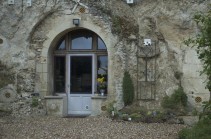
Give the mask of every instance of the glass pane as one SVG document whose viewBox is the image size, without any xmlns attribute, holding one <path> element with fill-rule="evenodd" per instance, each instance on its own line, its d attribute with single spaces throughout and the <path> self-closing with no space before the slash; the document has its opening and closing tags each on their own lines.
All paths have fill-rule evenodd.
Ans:
<svg viewBox="0 0 211 139">
<path fill-rule="evenodd" d="M 79 32 L 75 32 L 71 34 L 71 40 L 72 38 L 71 44 L 71 48 L 74 49 L 92 49 L 92 33 L 91 33 L 87 31 L 77 31 Z"/>
<path fill-rule="evenodd" d="M 108 61 L 108 57 L 106 56 L 98 56 L 97 63 L 98 63 L 97 78 L 97 88 L 98 92 L 102 89 L 104 89 L 106 94 L 107 92 L 107 75 Z"/>
<path fill-rule="evenodd" d="M 102 39 L 101 39 L 99 36 L 97 41 L 98 43 L 98 49 L 101 50 L 105 50 L 106 48 L 106 46 Z"/>
<path fill-rule="evenodd" d="M 72 56 L 71 59 L 71 93 L 74 94 L 78 93 L 81 94 L 91 94 L 92 92 L 92 56 Z"/>
<path fill-rule="evenodd" d="M 65 40 L 63 39 L 56 48 L 56 50 L 65 50 Z"/>
<path fill-rule="evenodd" d="M 54 91 L 58 93 L 64 93 L 65 91 L 65 57 L 63 56 L 57 56 L 56 58 L 55 56 L 54 69 L 54 83 L 55 89 Z"/>
</svg>

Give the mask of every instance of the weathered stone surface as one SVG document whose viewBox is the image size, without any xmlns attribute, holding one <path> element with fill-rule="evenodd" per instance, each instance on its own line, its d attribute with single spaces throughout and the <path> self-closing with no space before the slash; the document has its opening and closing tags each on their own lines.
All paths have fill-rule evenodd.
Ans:
<svg viewBox="0 0 211 139">
<path fill-rule="evenodd" d="M 6 87 L 5 87 L 1 89 L 0 90 L 0 104 L 2 102 L 7 103 L 14 102 L 16 99 L 17 95 L 15 91 L 12 87 L 8 86 Z"/>
<path fill-rule="evenodd" d="M 8 5 L 6 1 L 0 1 L 0 53 L 0 89 L 12 83 L 18 95 L 29 94 L 36 92 L 41 92 L 40 96 L 51 95 L 53 88 L 49 82 L 53 79 L 49 70 L 52 64 L 52 47 L 59 39 L 63 35 L 72 29 L 75 29 L 71 22 L 73 18 L 81 18 L 81 27 L 92 30 L 97 33 L 106 42 L 109 58 L 109 92 L 108 101 L 116 100 L 116 107 L 120 108 L 124 106 L 122 99 L 122 80 L 124 71 L 128 70 L 132 77 L 136 89 L 135 91 L 136 95 L 147 92 L 141 92 L 137 89 L 139 85 L 138 81 L 145 78 L 138 76 L 138 66 L 144 70 L 144 59 L 137 60 L 137 50 L 143 47 L 143 39 L 152 39 L 153 43 L 152 46 L 157 48 L 154 54 L 150 58 L 156 61 L 153 67 L 155 71 L 154 79 L 156 80 L 156 91 L 154 100 L 148 102 L 140 101 L 140 105 L 144 105 L 148 108 L 159 108 L 161 99 L 166 95 L 170 95 L 175 88 L 180 85 L 184 88 L 185 92 L 189 95 L 192 91 L 204 99 L 208 95 L 208 91 L 204 89 L 203 81 L 205 77 L 199 75 L 198 71 L 201 71 L 201 64 L 193 48 L 188 48 L 183 44 L 183 40 L 198 33 L 199 31 L 192 18 L 196 11 L 206 11 L 210 2 L 197 0 L 191 1 L 187 0 L 179 1 L 171 0 L 167 1 L 141 0 L 130 6 L 124 1 L 108 1 L 102 0 L 98 1 L 92 0 L 81 0 L 88 8 L 85 13 L 79 13 L 79 5 L 75 13 L 71 13 L 70 9 L 74 8 L 75 2 L 67 0 L 65 4 L 61 1 L 56 2 L 52 0 L 47 1 L 37 0 L 32 2 L 32 7 L 26 7 L 25 2 L 22 6 L 22 0 L 17 0 L 14 5 Z M 194 102 L 190 101 L 191 105 L 196 105 Z M 13 110 L 19 111 L 18 108 Z"/>
<path fill-rule="evenodd" d="M 49 97 L 45 97 L 46 109 L 47 107 L 46 111 L 48 115 L 64 116 L 66 116 L 65 114 L 67 113 L 67 109 L 63 108 L 65 107 L 65 99 L 67 99 L 67 98 L 59 96 L 47 96 Z"/>
<path fill-rule="evenodd" d="M 180 117 L 183 119 L 185 125 L 192 126 L 198 122 L 199 121 L 199 117 L 197 116 L 184 116 Z"/>
<path fill-rule="evenodd" d="M 13 103 L 10 105 L 12 113 L 11 114 L 12 116 L 16 117 L 20 117 L 31 116 L 29 117 L 38 116 L 42 116 L 46 115 L 46 109 L 44 104 L 44 100 L 42 100 L 38 98 L 34 98 L 30 97 L 31 98 L 25 97 L 27 98 L 22 98 L 18 101 L 14 103 Z M 35 99 L 37 100 L 34 100 Z"/>
</svg>

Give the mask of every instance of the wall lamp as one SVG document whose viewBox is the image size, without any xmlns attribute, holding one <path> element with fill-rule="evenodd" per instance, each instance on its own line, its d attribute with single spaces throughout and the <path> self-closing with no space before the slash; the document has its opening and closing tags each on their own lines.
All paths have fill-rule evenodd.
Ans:
<svg viewBox="0 0 211 139">
<path fill-rule="evenodd" d="M 75 26 L 79 26 L 80 23 L 80 19 L 73 19 L 73 23 Z"/>
</svg>

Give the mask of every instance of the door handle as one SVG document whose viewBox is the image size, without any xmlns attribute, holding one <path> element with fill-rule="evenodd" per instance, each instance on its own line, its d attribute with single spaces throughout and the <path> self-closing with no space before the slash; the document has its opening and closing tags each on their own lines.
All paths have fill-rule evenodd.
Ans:
<svg viewBox="0 0 211 139">
<path fill-rule="evenodd" d="M 70 88 L 70 84 L 68 84 L 67 87 Z"/>
</svg>

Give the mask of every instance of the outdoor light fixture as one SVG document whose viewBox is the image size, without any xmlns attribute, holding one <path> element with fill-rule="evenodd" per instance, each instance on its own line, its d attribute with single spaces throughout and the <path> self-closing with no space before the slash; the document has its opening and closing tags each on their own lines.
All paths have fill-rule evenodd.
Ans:
<svg viewBox="0 0 211 139">
<path fill-rule="evenodd" d="M 73 19 L 73 23 L 75 26 L 79 26 L 80 23 L 80 19 Z"/>
</svg>

